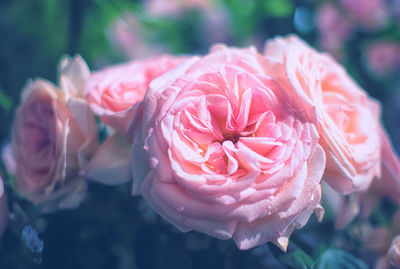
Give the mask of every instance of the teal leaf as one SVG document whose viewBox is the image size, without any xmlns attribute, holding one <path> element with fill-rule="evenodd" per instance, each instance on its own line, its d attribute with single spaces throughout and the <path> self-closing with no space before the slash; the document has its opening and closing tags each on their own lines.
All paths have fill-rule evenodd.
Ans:
<svg viewBox="0 0 400 269">
<path fill-rule="evenodd" d="M 13 102 L 12 102 L 11 98 L 1 91 L 0 92 L 0 107 L 6 111 L 8 112 L 12 107 L 13 106 Z"/>
<path fill-rule="evenodd" d="M 328 249 L 320 255 L 320 256 L 317 260 L 315 265 L 315 269 L 334 269 L 338 268 L 347 269 L 367 269 L 368 267 L 366 263 L 347 252 L 340 250 L 332 249 Z"/>
<path fill-rule="evenodd" d="M 294 11 L 294 6 L 291 0 L 282 0 L 278 1 L 274 0 L 264 0 L 263 4 L 265 12 L 269 15 L 271 16 L 278 17 L 283 17 L 290 16 Z"/>
<path fill-rule="evenodd" d="M 314 267 L 314 262 L 312 258 L 303 251 L 299 249 L 296 251 L 282 255 L 278 258 L 279 261 L 284 264 L 291 268 L 308 269 L 310 269 Z"/>
</svg>

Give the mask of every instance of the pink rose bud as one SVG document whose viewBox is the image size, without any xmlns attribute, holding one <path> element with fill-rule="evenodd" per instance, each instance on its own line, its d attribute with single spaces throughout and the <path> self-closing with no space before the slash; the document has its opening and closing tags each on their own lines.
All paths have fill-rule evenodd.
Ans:
<svg viewBox="0 0 400 269">
<path fill-rule="evenodd" d="M 346 10 L 349 17 L 359 24 L 365 28 L 373 30 L 381 28 L 386 25 L 389 17 L 389 14 L 386 2 L 385 0 L 367 0 L 369 1 L 361 0 L 340 0 L 342 7 Z"/>
<path fill-rule="evenodd" d="M 85 96 L 95 114 L 99 116 L 102 121 L 115 129 L 120 133 L 125 135 L 130 122 L 139 102 L 143 99 L 149 84 L 152 80 L 178 65 L 186 58 L 184 57 L 176 57 L 166 55 L 144 60 L 136 61 L 110 67 L 100 71 L 92 73 L 85 87 Z"/>
<path fill-rule="evenodd" d="M 327 51 L 336 57 L 340 59 L 342 57 L 341 52 L 342 47 L 344 43 L 348 38 L 350 36 L 353 29 L 354 28 L 350 21 L 341 13 L 335 5 L 329 2 L 326 2 L 319 7 L 317 12 L 316 19 L 316 25 L 318 29 L 319 37 L 319 42 L 322 49 Z"/>
<path fill-rule="evenodd" d="M 388 42 L 381 42 L 370 45 L 366 50 L 366 54 L 369 67 L 372 72 L 382 76 L 389 73 L 390 75 L 394 71 L 398 70 L 400 67 L 400 43 L 386 41 Z"/>
<path fill-rule="evenodd" d="M 389 260 L 389 263 L 394 266 L 400 266 L 400 235 L 399 235 L 395 237 L 392 242 L 387 255 Z"/>
<path fill-rule="evenodd" d="M 194 9 L 198 9 L 208 11 L 212 11 L 214 5 L 213 1 L 209 0 L 184 0 L 186 1 L 178 0 L 150 0 L 145 2 L 145 7 L 147 12 L 152 15 L 157 16 L 176 16 L 182 13 L 187 10 Z"/>
<path fill-rule="evenodd" d="M 325 155 L 318 143 L 319 136 L 315 125 L 310 121 L 300 100 L 264 71 L 268 61 L 253 48 L 239 49 L 219 45 L 214 47 L 208 55 L 200 58 L 194 57 L 151 82 L 147 93 L 133 121 L 135 126 L 133 156 L 134 194 L 141 193 L 150 206 L 165 219 L 183 232 L 194 230 L 222 239 L 233 238 L 239 249 L 248 249 L 270 241 L 278 245 L 281 249 L 286 250 L 289 237 L 294 229 L 303 227 L 315 209 L 318 217 L 322 217 L 323 210 L 320 205 L 321 191 L 320 182 L 325 166 Z"/>
<path fill-rule="evenodd" d="M 367 192 L 360 194 L 361 198 L 364 216 L 369 216 L 372 211 L 378 204 L 381 198 L 385 196 L 391 199 L 399 205 L 400 205 L 400 161 L 398 155 L 394 151 L 393 147 L 389 138 L 385 132 L 383 128 L 380 129 L 381 141 L 381 148 L 382 162 L 381 160 L 382 170 L 381 177 L 375 177 L 370 187 Z"/>
<path fill-rule="evenodd" d="M 146 30 L 141 21 L 137 18 L 136 14 L 132 13 L 124 13 L 122 17 L 113 22 L 109 27 L 108 32 L 108 37 L 111 43 L 111 44 L 115 46 L 117 50 L 121 51 L 128 59 L 134 59 L 148 57 L 152 56 L 159 55 L 166 52 L 167 48 L 163 46 L 163 44 L 155 42 L 148 42 L 143 36 Z"/>
<path fill-rule="evenodd" d="M 66 59 L 62 65 L 60 81 L 63 86 L 60 90 L 49 82 L 39 79 L 29 83 L 23 92 L 22 101 L 16 113 L 12 139 L 14 155 L 16 162 L 16 188 L 31 201 L 42 206 L 44 211 L 60 208 L 69 208 L 77 206 L 83 197 L 86 186 L 79 174 L 81 170 L 87 163 L 97 144 L 97 133 L 93 115 L 84 99 L 78 97 L 85 77 L 82 73 L 76 57 L 74 60 Z"/>
<path fill-rule="evenodd" d="M 320 143 L 323 147 L 327 155 L 327 161 L 324 179 L 335 189 L 345 194 L 357 191 L 366 191 L 374 178 L 380 178 L 382 174 L 381 169 L 382 163 L 386 163 L 391 171 L 397 170 L 398 161 L 395 154 L 385 153 L 391 150 L 389 143 L 381 142 L 388 139 L 380 124 L 380 104 L 371 98 L 355 83 L 341 66 L 330 56 L 317 52 L 295 36 L 291 36 L 287 38 L 280 38 L 267 42 L 265 52 L 266 57 L 274 63 L 270 65 L 270 72 L 280 79 L 287 89 L 297 94 L 304 104 L 304 110 L 317 121 L 320 135 Z M 392 174 L 398 178 L 400 176 Z"/>
</svg>

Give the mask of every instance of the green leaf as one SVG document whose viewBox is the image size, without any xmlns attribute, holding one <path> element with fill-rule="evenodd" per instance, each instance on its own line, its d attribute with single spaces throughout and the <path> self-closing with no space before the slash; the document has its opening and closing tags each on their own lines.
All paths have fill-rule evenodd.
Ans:
<svg viewBox="0 0 400 269">
<path fill-rule="evenodd" d="M 12 108 L 13 104 L 13 103 L 10 97 L 8 96 L 0 90 L 0 107 L 4 109 L 5 111 L 9 111 Z"/>
<path fill-rule="evenodd" d="M 314 267 L 314 262 L 312 258 L 304 252 L 303 251 L 299 249 L 291 253 L 285 254 L 281 256 L 278 258 L 280 262 L 292 268 L 310 269 Z"/>
<path fill-rule="evenodd" d="M 366 263 L 360 260 L 349 253 L 341 250 L 332 249 L 328 249 L 320 255 L 320 256 L 317 260 L 315 265 L 315 269 L 334 269 L 338 268 L 345 269 L 367 269 L 368 267 Z"/>
<path fill-rule="evenodd" d="M 268 15 L 278 17 L 283 17 L 288 16 L 292 14 L 294 10 L 294 8 L 293 4 L 291 0 L 264 0 L 263 4 L 264 8 Z"/>
</svg>

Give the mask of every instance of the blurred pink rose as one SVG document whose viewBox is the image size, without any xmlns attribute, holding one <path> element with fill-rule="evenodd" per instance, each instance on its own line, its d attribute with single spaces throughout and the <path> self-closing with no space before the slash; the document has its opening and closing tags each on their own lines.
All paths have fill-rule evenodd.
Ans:
<svg viewBox="0 0 400 269">
<path fill-rule="evenodd" d="M 83 61 L 78 57 L 74 59 L 65 59 L 61 66 L 61 73 L 60 82 L 63 86 L 59 89 L 49 82 L 39 79 L 29 83 L 23 92 L 21 104 L 16 113 L 12 140 L 14 157 L 16 161 L 16 186 L 19 191 L 34 203 L 42 205 L 44 211 L 60 208 L 69 208 L 77 206 L 83 197 L 86 185 L 79 175 L 80 170 L 87 164 L 88 159 L 95 149 L 97 142 L 97 133 L 93 115 L 87 103 L 79 95 L 80 89 L 83 85 L 81 69 Z"/>
<path fill-rule="evenodd" d="M 389 14 L 387 6 L 385 0 L 367 0 L 369 1 L 361 0 L 340 0 L 340 2 L 343 7 L 347 12 L 349 17 L 359 24 L 365 28 L 370 29 L 377 29 L 382 27 L 387 24 Z"/>
<path fill-rule="evenodd" d="M 372 251 L 374 256 L 379 256 L 373 268 L 380 269 L 390 269 L 393 265 L 397 268 L 400 264 L 400 236 L 398 235 L 400 231 L 400 211 L 398 211 L 393 218 L 390 225 L 377 227 L 374 225 L 367 226 L 365 227 L 361 237 L 361 245 L 364 249 L 363 252 L 368 251 Z"/>
<path fill-rule="evenodd" d="M 85 95 L 95 114 L 99 116 L 103 122 L 114 128 L 120 133 L 125 135 L 130 122 L 139 102 L 143 99 L 149 84 L 152 80 L 184 61 L 187 57 L 175 57 L 167 55 L 117 65 L 92 73 L 85 87 Z"/>
<path fill-rule="evenodd" d="M 275 63 L 271 65 L 270 71 L 276 74 L 285 84 L 287 88 L 292 90 L 308 104 L 307 108 L 309 115 L 315 115 L 319 124 L 320 142 L 327 155 L 327 161 L 324 179 L 335 189 L 345 194 L 355 191 L 363 191 L 367 190 L 373 178 L 381 176 L 382 149 L 381 142 L 382 136 L 380 124 L 380 105 L 368 96 L 330 56 L 319 53 L 293 35 L 287 38 L 278 38 L 267 43 L 265 53 L 266 57 Z"/>
<path fill-rule="evenodd" d="M 349 21 L 332 3 L 328 2 L 320 6 L 317 12 L 316 21 L 316 25 L 318 29 L 319 39 L 320 45 L 322 49 L 327 51 L 332 54 L 335 58 L 340 59 L 342 56 L 340 52 L 344 43 L 351 34 L 353 29 L 353 25 Z"/>
<path fill-rule="evenodd" d="M 8 210 L 7 201 L 4 189 L 4 185 L 3 184 L 1 176 L 0 179 L 0 237 L 4 232 L 7 224 L 8 218 Z"/>
<path fill-rule="evenodd" d="M 209 10 L 214 5 L 213 0 L 148 0 L 145 6 L 148 13 L 155 16 L 176 16 L 189 9 L 200 9 Z"/>
<path fill-rule="evenodd" d="M 324 181 L 322 184 L 322 200 L 324 205 L 328 206 L 335 216 L 335 229 L 342 229 L 346 227 L 350 223 L 359 215 L 360 211 L 360 202 L 356 194 L 344 195 L 333 189 Z"/>
<path fill-rule="evenodd" d="M 149 57 L 159 55 L 166 52 L 167 50 L 163 45 L 158 42 L 148 42 L 142 37 L 146 31 L 146 30 L 138 19 L 137 20 L 136 14 L 130 13 L 125 13 L 122 17 L 111 24 L 108 33 L 110 42 L 120 50 L 129 59 L 135 59 Z"/>
<path fill-rule="evenodd" d="M 366 53 L 369 69 L 374 73 L 381 75 L 385 75 L 389 73 L 400 69 L 400 43 L 392 42 L 380 42 L 371 45 L 367 48 Z"/>
<path fill-rule="evenodd" d="M 227 42 L 230 37 L 229 32 L 230 34 L 229 27 L 229 15 L 226 9 L 220 6 L 216 6 L 203 14 L 205 22 L 204 21 L 205 26 L 204 27 L 207 34 L 207 38 L 208 44 L 213 44 L 223 42 Z"/>
<path fill-rule="evenodd" d="M 286 251 L 288 239 L 294 229 L 303 227 L 314 210 L 322 218 L 320 181 L 325 165 L 324 152 L 318 144 L 318 134 L 316 128 L 302 112 L 304 109 L 297 98 L 283 88 L 263 71 L 267 60 L 253 48 L 239 49 L 219 45 L 214 47 L 209 54 L 201 58 L 194 57 L 152 82 L 135 120 L 133 159 L 134 194 L 141 193 L 150 206 L 164 218 L 183 232 L 196 230 L 221 239 L 233 238 L 240 249 L 247 249 L 271 241 Z"/>
</svg>

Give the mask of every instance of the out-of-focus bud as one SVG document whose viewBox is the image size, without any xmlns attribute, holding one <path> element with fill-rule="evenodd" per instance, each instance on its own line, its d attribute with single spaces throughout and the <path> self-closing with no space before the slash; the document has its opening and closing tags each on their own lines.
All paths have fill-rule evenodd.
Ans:
<svg viewBox="0 0 400 269">
<path fill-rule="evenodd" d="M 385 0 L 367 0 L 369 1 L 361 0 L 340 0 L 340 2 L 343 7 L 347 12 L 349 17 L 355 22 L 364 28 L 370 30 L 375 30 L 380 29 L 386 25 L 388 21 L 389 14 L 387 5 Z"/>
<path fill-rule="evenodd" d="M 4 232 L 7 224 L 8 218 L 8 209 L 6 195 L 4 191 L 4 187 L 1 176 L 0 177 L 0 237 Z"/>
<path fill-rule="evenodd" d="M 352 32 L 353 28 L 352 24 L 341 13 L 332 3 L 325 3 L 319 7 L 316 17 L 316 25 L 318 30 L 319 38 L 319 42 L 322 49 L 325 50 L 334 56 L 335 58 L 340 59 L 342 55 L 340 51 L 344 43 Z"/>
<path fill-rule="evenodd" d="M 397 235 L 392 241 L 387 255 L 389 260 L 389 263 L 394 266 L 400 266 L 400 235 Z"/>
<path fill-rule="evenodd" d="M 366 57 L 370 71 L 375 75 L 376 74 L 381 76 L 385 75 L 389 73 L 391 74 L 398 69 L 400 69 L 400 43 L 393 42 L 387 41 L 378 42 L 369 46 L 366 51 Z"/>
<path fill-rule="evenodd" d="M 166 48 L 162 47 L 161 45 L 147 42 L 142 36 L 145 31 L 140 21 L 136 18 L 134 14 L 129 13 L 125 13 L 123 16 L 110 25 L 108 32 L 109 39 L 112 44 L 119 50 L 129 59 L 135 59 L 153 56 L 161 54 L 166 52 Z"/>
</svg>

